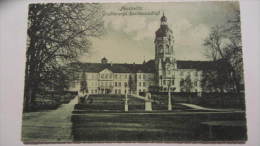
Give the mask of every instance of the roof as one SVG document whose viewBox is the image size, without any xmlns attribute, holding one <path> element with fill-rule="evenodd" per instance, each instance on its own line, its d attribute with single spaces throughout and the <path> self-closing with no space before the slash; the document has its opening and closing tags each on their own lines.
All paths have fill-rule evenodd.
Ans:
<svg viewBox="0 0 260 146">
<path fill-rule="evenodd" d="M 155 73 L 155 61 L 153 60 L 149 60 L 149 61 L 143 64 L 120 64 L 112 63 L 114 64 L 108 63 L 104 64 L 100 63 L 74 63 L 74 65 L 78 65 L 79 69 L 86 72 L 100 72 L 105 69 L 108 69 L 115 73 L 139 73 L 137 72 L 146 73 Z M 219 68 L 223 68 L 224 64 L 226 66 L 227 64 L 222 61 L 215 61 L 217 62 L 209 61 L 190 61 L 178 60 L 177 63 L 177 68 L 180 69 L 188 69 L 207 70 L 214 70 Z"/>
<path fill-rule="evenodd" d="M 104 64 L 100 63 L 74 63 L 74 65 L 78 65 L 78 66 L 82 71 L 89 72 L 100 72 L 105 69 L 108 69 L 115 73 L 135 73 L 139 72 L 148 73 L 154 73 L 155 71 L 154 62 L 148 61 L 147 63 L 141 64 L 120 64 L 112 63 L 114 64 L 108 63 Z"/>
<path fill-rule="evenodd" d="M 172 33 L 172 30 L 167 26 L 169 25 L 161 25 L 159 29 L 155 32 L 157 38 L 158 37 L 166 37 L 168 33 Z"/>
<path fill-rule="evenodd" d="M 180 69 L 189 69 L 206 70 L 215 70 L 221 68 L 230 66 L 226 62 L 222 60 L 214 61 L 191 61 L 177 60 L 177 68 Z"/>
</svg>

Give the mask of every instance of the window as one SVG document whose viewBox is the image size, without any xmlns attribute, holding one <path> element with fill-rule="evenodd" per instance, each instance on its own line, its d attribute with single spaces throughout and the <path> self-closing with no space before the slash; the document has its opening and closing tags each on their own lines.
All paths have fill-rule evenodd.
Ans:
<svg viewBox="0 0 260 146">
<path fill-rule="evenodd" d="M 109 78 L 112 79 L 112 74 L 111 75 L 110 73 Z"/>
<path fill-rule="evenodd" d="M 195 76 L 198 76 L 198 73 L 199 72 L 195 71 Z"/>
<path fill-rule="evenodd" d="M 127 82 L 125 82 L 124 86 L 127 87 Z"/>
<path fill-rule="evenodd" d="M 184 84 L 184 79 L 181 79 L 180 84 L 180 86 L 183 86 Z"/>
<path fill-rule="evenodd" d="M 115 73 L 114 78 L 117 79 L 117 74 L 116 75 Z"/>
<path fill-rule="evenodd" d="M 104 77 L 103 73 L 102 75 L 101 73 L 101 79 L 105 78 Z"/>
<path fill-rule="evenodd" d="M 145 81 L 146 78 L 145 74 L 143 74 L 143 78 Z"/>
<path fill-rule="evenodd" d="M 118 86 L 121 87 L 121 82 L 118 82 Z"/>
<path fill-rule="evenodd" d="M 125 79 L 127 79 L 127 73 L 125 76 Z"/>
<path fill-rule="evenodd" d="M 115 94 L 117 94 L 117 89 L 115 89 Z"/>
<path fill-rule="evenodd" d="M 169 53 L 169 45 L 167 45 L 165 49 L 165 53 Z"/>
<path fill-rule="evenodd" d="M 108 74 L 105 74 L 105 79 L 108 79 Z"/>
<path fill-rule="evenodd" d="M 143 83 L 139 82 L 139 86 L 142 86 L 142 84 Z"/>
<path fill-rule="evenodd" d="M 117 82 L 115 82 L 115 86 L 117 86 Z"/>
<path fill-rule="evenodd" d="M 195 81 L 194 84 L 195 88 L 197 85 L 197 81 Z"/>
<path fill-rule="evenodd" d="M 76 85 L 75 82 L 71 82 L 71 86 L 73 89 Z"/>
<path fill-rule="evenodd" d="M 121 91 L 122 90 L 118 89 L 118 94 L 121 94 Z"/>
<path fill-rule="evenodd" d="M 170 75 L 171 74 L 171 70 L 167 70 L 167 74 Z"/>
<path fill-rule="evenodd" d="M 144 81 L 143 84 L 144 88 L 146 85 Z"/>
<path fill-rule="evenodd" d="M 174 83 L 174 78 L 172 81 L 172 85 L 174 85 L 175 81 Z"/>
<path fill-rule="evenodd" d="M 141 79 L 141 74 L 139 74 L 139 79 Z"/>
<path fill-rule="evenodd" d="M 163 84 L 166 85 L 166 80 L 163 80 Z"/>
</svg>

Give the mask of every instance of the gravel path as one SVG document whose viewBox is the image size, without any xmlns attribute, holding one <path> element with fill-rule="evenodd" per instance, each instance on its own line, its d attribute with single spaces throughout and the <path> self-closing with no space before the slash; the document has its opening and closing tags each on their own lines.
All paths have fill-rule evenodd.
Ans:
<svg viewBox="0 0 260 146">
<path fill-rule="evenodd" d="M 38 112 L 34 112 L 26 113 L 23 114 L 22 135 L 22 141 L 26 143 L 36 143 L 57 142 L 72 142 L 71 129 L 72 124 L 71 121 L 71 117 L 74 106 L 77 102 L 78 100 L 79 99 L 75 98 L 70 101 L 70 103 L 61 105 L 58 109 L 54 110 Z"/>
</svg>

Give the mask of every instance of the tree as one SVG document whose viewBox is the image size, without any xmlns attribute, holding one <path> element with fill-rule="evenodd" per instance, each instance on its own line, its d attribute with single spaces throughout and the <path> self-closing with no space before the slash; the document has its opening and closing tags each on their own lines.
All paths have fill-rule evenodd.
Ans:
<svg viewBox="0 0 260 146">
<path fill-rule="evenodd" d="M 210 78 L 208 78 L 209 82 L 211 80 L 213 86 L 214 80 L 224 79 L 225 81 L 226 82 L 221 82 L 222 85 L 216 85 L 219 86 L 232 86 L 233 90 L 238 93 L 240 92 L 240 85 L 243 80 L 243 70 L 242 51 L 241 38 L 240 19 L 240 15 L 239 10 L 235 10 L 234 15 L 222 26 L 216 26 L 212 28 L 210 33 L 208 37 L 206 38 L 204 42 L 204 46 L 206 47 L 205 54 L 208 58 L 212 59 L 212 61 L 216 62 L 220 61 L 225 62 L 227 66 L 224 74 L 219 71 L 216 72 L 221 74 L 217 75 L 214 75 L 216 79 Z M 209 76 L 203 76 L 206 77 L 211 77 Z"/>
<path fill-rule="evenodd" d="M 90 38 L 102 35 L 103 29 L 102 10 L 100 5 L 91 3 L 92 4 L 68 3 L 50 3 L 46 4 L 29 4 L 28 25 L 28 30 L 27 32 L 28 36 L 26 56 L 25 84 L 24 101 L 24 106 L 25 108 L 33 102 L 36 94 L 42 87 L 49 86 L 53 83 L 52 79 L 55 79 L 59 75 L 61 67 L 64 67 L 68 63 L 76 60 L 79 54 L 87 51 L 91 45 Z"/>
<path fill-rule="evenodd" d="M 228 63 L 224 60 L 219 60 L 212 62 L 212 64 L 210 65 L 214 66 L 214 69 L 210 69 L 203 71 L 201 82 L 201 86 L 203 91 L 214 91 L 223 92 L 230 87 L 230 73 L 231 67 L 229 63 Z"/>
<path fill-rule="evenodd" d="M 193 86 L 192 79 L 191 81 L 191 76 L 189 75 L 187 75 L 185 79 L 181 79 L 180 84 L 181 91 L 186 92 L 192 92 Z"/>
<path fill-rule="evenodd" d="M 82 73 L 80 85 L 80 92 L 87 93 L 88 91 L 87 83 L 86 79 L 86 75 L 85 71 L 83 72 Z"/>
<path fill-rule="evenodd" d="M 128 84 L 130 92 L 130 95 L 134 89 L 134 81 L 131 75 L 129 75 Z"/>
<path fill-rule="evenodd" d="M 184 92 L 188 93 L 188 99 L 191 104 L 192 102 L 192 101 L 191 97 L 190 92 L 192 92 L 193 87 L 193 83 L 191 79 L 191 77 L 192 76 L 188 75 L 184 78 L 186 79 L 181 79 L 180 84 L 181 91 Z"/>
</svg>

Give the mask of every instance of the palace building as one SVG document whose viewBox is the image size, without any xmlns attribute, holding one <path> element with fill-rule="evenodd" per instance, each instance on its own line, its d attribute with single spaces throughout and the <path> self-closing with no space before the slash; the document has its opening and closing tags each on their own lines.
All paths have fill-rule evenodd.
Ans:
<svg viewBox="0 0 260 146">
<path fill-rule="evenodd" d="M 174 38 L 172 30 L 168 26 L 167 22 L 167 18 L 163 15 L 160 20 L 161 22 L 160 27 L 155 33 L 154 46 L 155 44 L 155 59 L 147 61 L 142 64 L 132 64 L 108 63 L 108 60 L 106 58 L 102 58 L 101 63 L 80 63 L 79 65 L 82 73 L 85 73 L 86 76 L 87 86 L 89 94 L 125 94 L 126 92 L 130 92 L 136 94 L 153 90 L 159 92 L 202 92 L 201 82 L 202 76 L 203 71 L 213 69 L 216 65 L 215 63 L 208 61 L 186 61 L 176 60 L 175 58 L 174 43 Z M 80 80 L 81 75 L 79 74 L 78 78 L 71 84 L 70 90 L 77 91 L 80 89 Z M 189 80 L 189 82 L 191 89 L 187 90 L 185 81 Z"/>
</svg>

